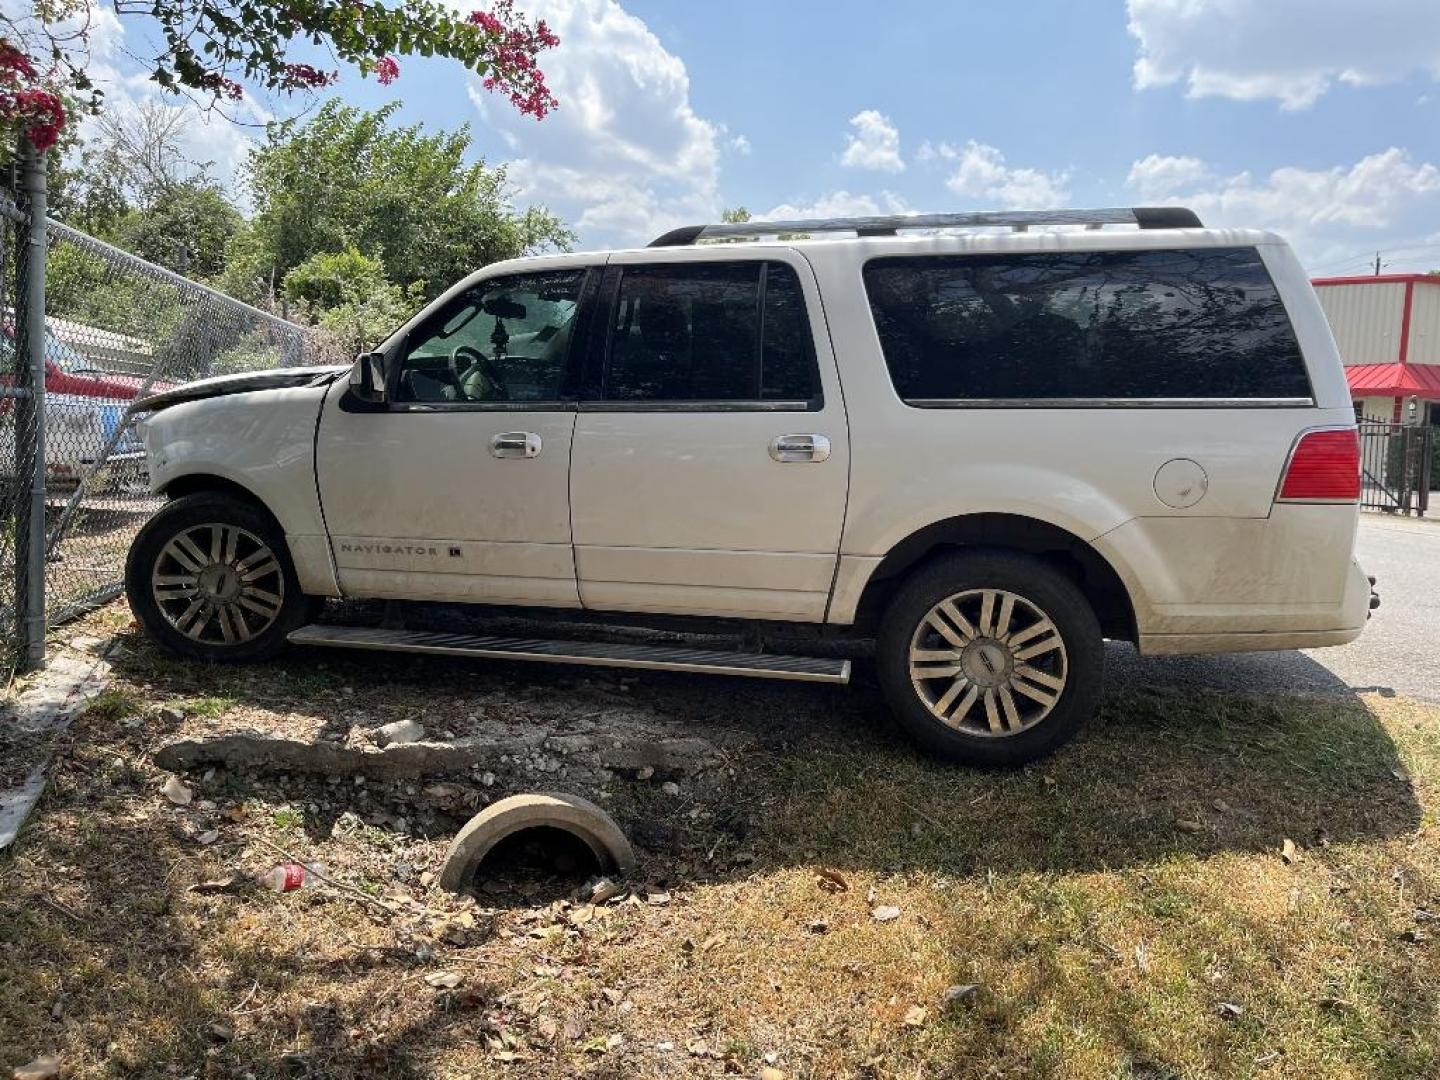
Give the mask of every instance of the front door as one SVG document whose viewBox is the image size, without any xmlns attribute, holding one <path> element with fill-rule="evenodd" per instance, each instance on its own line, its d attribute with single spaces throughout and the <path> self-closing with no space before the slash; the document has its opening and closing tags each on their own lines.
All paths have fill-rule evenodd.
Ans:
<svg viewBox="0 0 1440 1080">
<path fill-rule="evenodd" d="M 377 407 L 358 402 L 338 384 L 327 399 L 317 444 L 317 478 L 341 589 L 347 596 L 578 606 L 568 502 L 568 476 L 575 417 L 572 356 L 589 269 L 575 266 L 483 280 L 459 293 L 411 331 L 390 359 L 389 402 Z"/>
<path fill-rule="evenodd" d="M 581 599 L 586 608 L 822 621 L 835 571 L 848 483 L 848 434 L 838 378 L 813 275 L 803 257 L 780 247 L 741 259 L 719 245 L 704 251 L 647 251 L 613 256 L 601 291 L 575 438 L 571 482 L 572 518 Z"/>
</svg>

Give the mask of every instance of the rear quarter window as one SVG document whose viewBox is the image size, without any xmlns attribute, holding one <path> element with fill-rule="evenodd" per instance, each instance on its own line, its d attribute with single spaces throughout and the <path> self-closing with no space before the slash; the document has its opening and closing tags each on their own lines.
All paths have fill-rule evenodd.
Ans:
<svg viewBox="0 0 1440 1080">
<path fill-rule="evenodd" d="M 1242 399 L 1308 402 L 1312 396 L 1305 364 L 1287 313 L 1256 248 L 1199 248 L 1132 252 L 1105 251 L 879 258 L 865 264 L 864 283 L 884 358 L 897 394 L 909 404 L 929 407 L 975 403 L 1064 403 Z"/>
</svg>

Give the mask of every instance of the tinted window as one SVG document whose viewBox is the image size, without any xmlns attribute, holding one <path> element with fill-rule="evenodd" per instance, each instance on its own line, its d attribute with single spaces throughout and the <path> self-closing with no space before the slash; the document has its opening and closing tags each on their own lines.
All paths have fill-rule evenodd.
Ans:
<svg viewBox="0 0 1440 1080">
<path fill-rule="evenodd" d="M 803 294 L 796 273 L 783 263 L 750 261 L 623 268 L 610 336 L 603 396 L 615 401 L 809 401 L 820 394 Z"/>
<path fill-rule="evenodd" d="M 433 319 L 412 336 L 402 361 L 397 397 L 401 401 L 446 402 L 551 401 L 559 399 L 585 270 L 568 270 L 495 279 L 482 282 L 453 300 Z"/>
<path fill-rule="evenodd" d="M 888 368 L 898 394 L 905 400 L 964 399 L 1308 398 L 1311 394 L 1304 363 L 1286 312 L 1255 248 L 1122 252 L 1093 252 L 879 259 L 868 262 L 864 274 L 868 297 Z"/>
</svg>

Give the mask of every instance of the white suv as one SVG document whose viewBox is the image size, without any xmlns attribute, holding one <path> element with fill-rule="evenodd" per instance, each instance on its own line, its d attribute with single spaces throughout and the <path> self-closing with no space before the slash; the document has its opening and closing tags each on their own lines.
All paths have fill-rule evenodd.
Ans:
<svg viewBox="0 0 1440 1080">
<path fill-rule="evenodd" d="M 1301 266 L 1284 242 L 1267 232 L 1205 229 L 1189 210 L 1159 208 L 758 223 L 680 229 L 639 250 L 534 257 L 489 266 L 457 284 L 350 370 L 295 369 L 198 383 L 139 402 L 154 487 L 171 499 L 135 540 L 126 574 L 130 602 L 147 631 L 175 653 L 206 659 L 261 659 L 290 642 L 846 682 L 848 661 L 757 648 L 753 629 L 811 623 L 823 637 L 874 637 L 878 678 L 902 725 L 933 751 L 975 763 L 1019 763 L 1054 749 L 1095 709 L 1102 678 L 1102 637 L 1133 641 L 1144 654 L 1281 649 L 1348 643 L 1363 630 L 1372 595 L 1353 555 L 1360 478 L 1354 412 L 1328 326 Z M 751 629 L 735 649 L 441 633 L 433 629 L 314 624 L 326 596 L 587 610 L 627 624 L 656 615 L 701 617 Z M 780 236 L 773 242 L 705 243 L 745 235 Z"/>
</svg>

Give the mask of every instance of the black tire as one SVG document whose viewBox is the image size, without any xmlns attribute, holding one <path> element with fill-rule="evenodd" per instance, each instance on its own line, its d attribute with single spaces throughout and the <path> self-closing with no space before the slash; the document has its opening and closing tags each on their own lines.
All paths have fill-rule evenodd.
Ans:
<svg viewBox="0 0 1440 1080">
<path fill-rule="evenodd" d="M 186 496 L 167 503 L 143 527 L 132 544 L 127 559 L 125 581 L 130 608 L 151 638 L 172 654 L 188 658 L 224 662 L 253 662 L 271 658 L 285 647 L 289 633 L 312 620 L 321 601 L 302 594 L 282 531 L 268 514 L 255 503 L 226 493 L 210 492 Z M 209 525 L 232 526 L 267 546 L 279 568 L 258 583 L 280 599 L 277 612 L 262 626 L 267 615 L 248 611 L 240 613 L 247 632 L 254 628 L 254 636 L 233 642 L 200 640 L 183 632 L 175 626 L 176 611 L 189 606 L 184 600 L 165 599 L 165 609 L 152 586 L 152 574 L 162 559 L 161 569 L 176 569 L 166 546 L 188 530 Z M 207 619 L 200 633 L 211 639 L 219 632 L 219 614 L 212 603 Z M 237 639 L 241 636 L 231 621 L 229 630 Z"/>
<path fill-rule="evenodd" d="M 1096 615 L 1077 586 L 1060 572 L 1037 558 L 1007 551 L 978 550 L 946 555 L 924 565 L 902 584 L 886 611 L 878 634 L 876 663 L 881 689 L 903 729 L 927 750 L 952 761 L 979 766 L 1017 766 L 1047 755 L 1071 738 L 1097 708 L 1103 683 L 1103 642 Z M 918 633 L 935 640 L 930 628 L 921 631 L 922 622 L 941 601 L 975 590 L 1001 590 L 1015 595 L 1015 611 L 1025 601 L 1050 621 L 1063 646 L 1041 663 L 1062 664 L 1063 686 L 1046 713 L 1029 698 L 1010 693 L 1008 698 L 1035 712 L 1039 719 L 1010 733 L 982 734 L 946 723 L 930 707 L 944 705 L 943 695 L 929 703 L 911 677 L 910 651 Z M 1023 643 L 1011 648 L 1001 638 L 997 644 L 1006 651 L 1003 662 L 1015 670 L 1014 654 L 1030 647 Z M 984 656 L 976 656 L 985 665 L 977 678 L 996 677 L 993 662 Z M 968 695 L 968 681 L 950 708 L 958 711 Z M 969 651 L 942 641 L 942 646 L 970 660 Z M 927 688 L 949 682 L 938 677 L 918 684 Z M 1051 633 L 1045 630 L 1030 642 L 1048 641 Z M 989 692 L 977 700 L 985 707 L 991 704 Z M 1028 687 L 1044 693 L 1046 688 L 1025 680 Z M 980 725 L 968 712 L 961 722 Z M 996 722 L 989 718 L 987 730 L 993 730 Z M 1005 713 L 1000 726 L 1010 726 Z M 982 706 L 980 720 L 988 719 Z M 1018 630 L 1007 637 L 1022 637 Z M 943 667 L 948 661 L 931 661 Z"/>
</svg>

